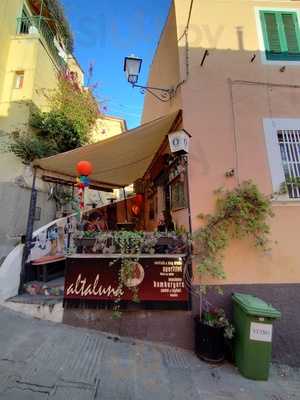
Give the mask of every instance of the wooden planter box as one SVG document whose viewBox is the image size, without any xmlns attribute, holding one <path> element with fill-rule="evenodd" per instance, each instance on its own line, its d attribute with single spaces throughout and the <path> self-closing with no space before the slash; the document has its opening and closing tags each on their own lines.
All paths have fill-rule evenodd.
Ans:
<svg viewBox="0 0 300 400">
<path fill-rule="evenodd" d="M 96 240 L 96 238 L 74 238 L 74 243 L 77 248 L 77 251 L 79 254 L 83 252 L 83 249 L 90 249 L 94 247 Z"/>
</svg>

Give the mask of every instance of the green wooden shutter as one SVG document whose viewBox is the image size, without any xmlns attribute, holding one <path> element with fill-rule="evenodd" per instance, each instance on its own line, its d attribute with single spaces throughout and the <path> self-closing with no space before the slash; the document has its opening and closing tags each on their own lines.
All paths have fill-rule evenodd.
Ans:
<svg viewBox="0 0 300 400">
<path fill-rule="evenodd" d="M 300 60 L 300 33 L 297 13 L 293 12 L 265 11 L 260 11 L 260 17 L 262 26 L 263 36 L 266 52 L 266 58 L 269 60 L 285 60 L 289 61 L 296 60 Z"/>
<path fill-rule="evenodd" d="M 297 17 L 295 13 L 289 13 L 291 14 L 283 13 L 281 17 L 282 17 L 282 19 L 285 35 L 287 50 L 288 54 L 296 54 L 300 52 L 299 41 L 299 32 Z"/>
<path fill-rule="evenodd" d="M 281 45 L 279 26 L 278 15 L 274 12 L 263 12 L 261 13 L 262 17 L 262 20 L 264 28 L 264 38 L 267 51 L 271 53 L 281 53 L 282 51 L 282 43 Z"/>
</svg>

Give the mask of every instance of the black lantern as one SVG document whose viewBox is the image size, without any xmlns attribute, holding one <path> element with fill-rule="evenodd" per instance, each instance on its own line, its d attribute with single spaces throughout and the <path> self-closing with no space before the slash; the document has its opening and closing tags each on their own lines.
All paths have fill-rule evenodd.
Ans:
<svg viewBox="0 0 300 400">
<path fill-rule="evenodd" d="M 127 81 L 131 84 L 133 88 L 137 88 L 141 89 L 141 93 L 143 94 L 146 92 L 148 92 L 159 100 L 163 102 L 170 101 L 173 96 L 174 98 L 175 92 L 174 88 L 169 89 L 156 87 L 137 85 L 138 80 L 140 71 L 141 71 L 142 59 L 132 55 L 128 57 L 125 57 L 124 62 L 124 71 L 126 75 Z"/>
<path fill-rule="evenodd" d="M 138 78 L 141 68 L 142 63 L 142 59 L 136 57 L 132 55 L 133 56 L 127 57 L 125 57 L 124 64 L 124 69 L 128 82 L 132 84 L 133 85 L 137 83 L 138 82 Z"/>
</svg>

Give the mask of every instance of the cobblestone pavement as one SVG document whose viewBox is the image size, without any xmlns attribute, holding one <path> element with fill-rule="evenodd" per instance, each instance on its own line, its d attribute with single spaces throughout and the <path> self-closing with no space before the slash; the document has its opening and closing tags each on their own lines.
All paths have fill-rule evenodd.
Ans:
<svg viewBox="0 0 300 400">
<path fill-rule="evenodd" d="M 33 319 L 0 307 L 0 400 L 64 400 L 88 400 L 92 399 L 111 400 L 187 400 L 191 399 L 208 400 L 291 400 L 300 400 L 300 371 L 282 366 L 273 366 L 269 382 L 258 382 L 247 380 L 241 377 L 234 367 L 230 365 L 212 366 L 199 361 L 192 352 L 161 345 L 114 337 L 90 330 L 78 328 Z"/>
</svg>

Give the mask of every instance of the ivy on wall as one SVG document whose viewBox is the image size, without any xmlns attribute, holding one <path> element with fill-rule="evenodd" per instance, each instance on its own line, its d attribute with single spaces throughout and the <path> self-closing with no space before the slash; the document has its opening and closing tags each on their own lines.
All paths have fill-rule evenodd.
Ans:
<svg viewBox="0 0 300 400">
<path fill-rule="evenodd" d="M 251 238 L 256 248 L 264 251 L 268 249 L 270 228 L 268 222 L 269 218 L 273 216 L 270 199 L 261 193 L 256 185 L 250 181 L 246 181 L 236 188 L 232 190 L 221 190 L 216 191 L 216 204 L 215 213 L 206 215 L 202 214 L 198 216 L 203 220 L 204 224 L 194 235 L 194 250 L 197 263 L 197 270 L 199 274 L 209 275 L 213 278 L 224 279 L 225 275 L 223 263 L 225 249 L 228 247 L 231 239 L 242 239 L 247 237 Z"/>
</svg>

